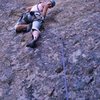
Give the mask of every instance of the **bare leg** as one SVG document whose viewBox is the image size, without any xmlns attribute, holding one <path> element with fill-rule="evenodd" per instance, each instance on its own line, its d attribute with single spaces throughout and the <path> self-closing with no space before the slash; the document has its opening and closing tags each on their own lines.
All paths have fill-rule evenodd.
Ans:
<svg viewBox="0 0 100 100">
<path fill-rule="evenodd" d="M 40 32 L 36 30 L 35 29 L 32 33 L 33 39 L 31 42 L 31 43 L 28 44 L 27 47 L 31 47 L 32 48 L 36 47 L 36 42 L 39 36 Z"/>
<path fill-rule="evenodd" d="M 32 33 L 34 41 L 35 40 L 36 41 L 38 39 L 40 32 L 36 30 L 35 29 Z"/>
<path fill-rule="evenodd" d="M 27 26 L 29 25 L 21 24 L 23 25 L 16 25 L 15 28 L 17 32 L 18 32 L 22 31 L 27 30 Z"/>
</svg>

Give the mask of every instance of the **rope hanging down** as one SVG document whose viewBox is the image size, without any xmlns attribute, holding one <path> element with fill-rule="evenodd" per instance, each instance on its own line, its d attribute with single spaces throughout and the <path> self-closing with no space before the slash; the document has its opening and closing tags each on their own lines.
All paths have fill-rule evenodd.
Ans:
<svg viewBox="0 0 100 100">
<path fill-rule="evenodd" d="M 61 42 L 62 46 L 61 44 L 61 50 L 60 48 L 61 52 L 61 61 L 64 71 L 64 82 L 66 93 L 66 100 L 68 100 L 68 95 L 67 82 L 68 84 L 66 77 L 66 69 L 67 71 L 66 64 L 65 54 L 64 47 L 64 42 L 62 38 L 59 38 Z"/>
</svg>

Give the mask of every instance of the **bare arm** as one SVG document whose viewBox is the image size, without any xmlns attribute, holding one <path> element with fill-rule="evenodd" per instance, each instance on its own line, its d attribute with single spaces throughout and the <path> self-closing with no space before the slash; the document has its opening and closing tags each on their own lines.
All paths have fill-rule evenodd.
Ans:
<svg viewBox="0 0 100 100">
<path fill-rule="evenodd" d="M 43 12 L 42 13 L 43 17 L 45 17 L 47 13 L 48 7 L 48 5 L 44 5 Z"/>
<path fill-rule="evenodd" d="M 29 7 L 28 8 L 27 6 L 26 11 L 30 11 L 32 8 L 32 6 Z"/>
</svg>

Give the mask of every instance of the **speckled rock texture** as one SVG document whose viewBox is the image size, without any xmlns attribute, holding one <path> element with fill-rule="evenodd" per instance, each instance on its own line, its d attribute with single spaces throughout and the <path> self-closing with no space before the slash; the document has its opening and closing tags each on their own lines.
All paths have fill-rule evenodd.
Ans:
<svg viewBox="0 0 100 100">
<path fill-rule="evenodd" d="M 0 0 L 0 100 L 65 100 L 65 96 L 64 73 L 61 60 L 62 58 L 61 54 L 62 46 L 62 40 L 64 44 L 63 50 L 64 49 L 66 68 L 66 76 L 68 91 L 68 96 L 69 100 L 100 100 L 100 0 L 57 0 L 56 6 L 49 11 L 44 25 L 45 29 L 41 32 L 41 36 L 37 44 L 38 44 L 37 48 L 33 49 L 25 47 L 26 45 L 31 39 L 31 32 L 24 34 L 22 33 L 17 35 L 14 29 L 14 26 L 21 13 L 25 11 L 24 8 L 30 5 L 38 3 L 38 1 L 34 0 Z"/>
</svg>

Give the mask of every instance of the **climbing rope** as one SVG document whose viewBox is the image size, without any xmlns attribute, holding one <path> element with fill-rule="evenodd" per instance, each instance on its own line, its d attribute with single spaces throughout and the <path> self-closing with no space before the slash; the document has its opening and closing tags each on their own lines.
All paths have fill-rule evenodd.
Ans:
<svg viewBox="0 0 100 100">
<path fill-rule="evenodd" d="M 68 100 L 68 87 L 67 84 L 68 86 L 67 82 L 68 84 L 66 77 L 66 70 L 67 72 L 66 63 L 65 55 L 64 46 L 64 42 L 62 38 L 59 38 L 61 42 L 62 46 L 61 44 L 61 50 L 60 48 L 61 52 L 61 61 L 64 72 L 64 82 L 66 93 L 66 100 Z"/>
<path fill-rule="evenodd" d="M 67 82 L 68 84 L 66 77 L 66 70 L 67 72 L 66 63 L 65 55 L 64 46 L 64 42 L 62 38 L 57 36 L 55 37 L 58 37 L 61 42 L 62 46 L 61 44 L 61 63 L 64 70 L 64 82 L 66 94 L 66 98 L 64 99 L 68 100 L 68 87 L 67 84 L 68 86 Z M 43 1 L 47 2 L 49 0 L 40 0 L 42 1 L 39 0 L 38 2 L 42 2 Z"/>
</svg>

